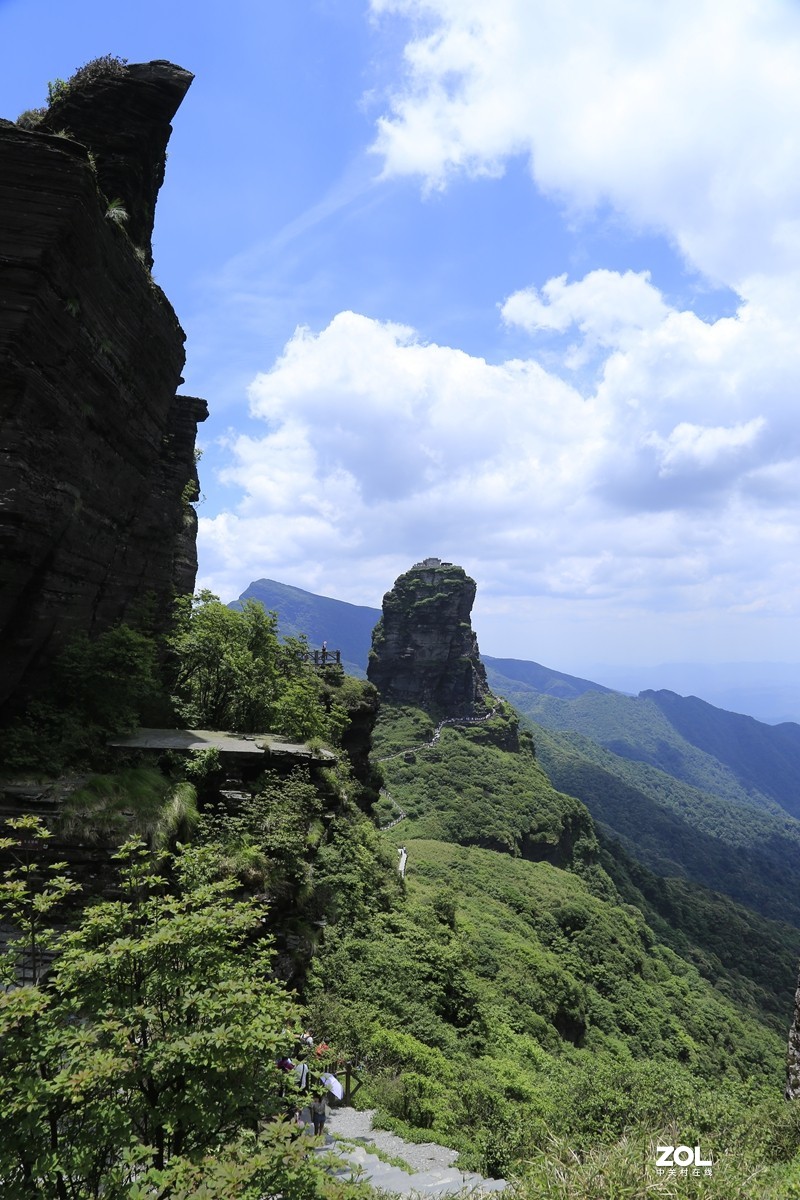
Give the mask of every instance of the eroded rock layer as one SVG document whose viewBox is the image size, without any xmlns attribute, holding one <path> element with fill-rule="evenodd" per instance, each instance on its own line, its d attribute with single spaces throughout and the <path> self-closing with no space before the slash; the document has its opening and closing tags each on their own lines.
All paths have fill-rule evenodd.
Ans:
<svg viewBox="0 0 800 1200">
<path fill-rule="evenodd" d="M 184 361 L 184 335 L 171 306 L 146 269 L 154 209 L 172 117 L 193 77 L 165 62 L 125 68 L 122 76 L 70 94 L 70 137 L 0 123 L 0 400 L 0 703 L 35 690 L 54 654 L 74 631 L 99 632 L 146 604 L 165 617 L 175 592 L 191 591 L 196 573 L 196 518 L 190 502 L 198 494 L 194 450 L 197 423 L 207 416 L 205 401 L 176 394 Z M 109 196 L 100 185 L 99 165 L 118 170 L 114 185 L 128 207 L 133 239 L 123 224 L 108 218 Z M 102 131 L 110 125 L 115 129 L 110 143 Z"/>
<path fill-rule="evenodd" d="M 382 616 L 374 631 L 367 676 L 386 700 L 417 706 L 444 715 L 470 715 L 478 710 L 488 691 L 485 672 L 470 619 L 477 586 L 461 567 L 435 559 L 426 559 L 398 578 L 383 600 Z"/>
</svg>

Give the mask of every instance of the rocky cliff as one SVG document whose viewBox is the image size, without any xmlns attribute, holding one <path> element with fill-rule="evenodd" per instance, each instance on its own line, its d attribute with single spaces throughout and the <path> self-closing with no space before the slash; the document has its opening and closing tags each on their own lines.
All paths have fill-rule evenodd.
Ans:
<svg viewBox="0 0 800 1200">
<path fill-rule="evenodd" d="M 470 616 L 477 586 L 461 567 L 431 558 L 423 560 L 397 579 L 392 589 L 384 596 L 381 619 L 375 627 L 367 674 L 384 699 L 425 708 L 430 712 L 448 716 L 469 715 L 479 711 L 488 688 L 475 634 L 471 626 Z"/>
<path fill-rule="evenodd" d="M 176 394 L 184 362 L 184 334 L 168 301 L 150 275 L 150 246 L 156 198 L 162 180 L 171 120 L 191 82 L 190 73 L 163 61 L 80 74 L 33 123 L 0 122 L 0 255 L 4 279 L 0 315 L 0 708 L 37 689 L 53 656 L 74 631 L 99 632 L 147 605 L 164 619 L 175 592 L 191 591 L 196 571 L 194 498 L 198 495 L 194 450 L 197 423 L 207 416 L 205 401 Z"/>
<path fill-rule="evenodd" d="M 793 1020 L 790 1028 L 787 1053 L 787 1074 L 785 1090 L 785 1098 L 792 1101 L 800 1100 L 800 979 L 799 977 L 794 998 L 794 1011 Z"/>
</svg>

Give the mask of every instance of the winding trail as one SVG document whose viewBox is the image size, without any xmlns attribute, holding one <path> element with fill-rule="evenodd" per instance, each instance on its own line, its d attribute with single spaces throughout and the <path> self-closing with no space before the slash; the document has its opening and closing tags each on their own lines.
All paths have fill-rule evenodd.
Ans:
<svg viewBox="0 0 800 1200">
<path fill-rule="evenodd" d="M 454 717 L 442 719 L 436 727 L 432 736 L 428 741 L 396 751 L 375 760 L 380 763 L 389 761 L 399 757 L 435 746 L 439 739 L 443 728 L 458 725 L 475 725 L 483 723 L 493 718 L 499 710 L 500 705 L 496 705 L 490 712 L 480 717 Z M 382 788 L 379 792 L 393 803 L 400 814 L 389 822 L 379 827 L 381 832 L 385 832 L 391 829 L 407 817 L 406 813 L 391 795 L 388 789 Z"/>
<path fill-rule="evenodd" d="M 412 752 L 433 747 L 438 742 L 443 728 L 447 726 L 462 725 L 474 725 L 483 723 L 493 718 L 499 710 L 499 706 L 495 706 L 490 712 L 480 717 L 453 717 L 443 719 L 436 727 L 432 736 L 429 741 L 399 750 L 378 758 L 376 762 L 385 762 Z"/>
</svg>

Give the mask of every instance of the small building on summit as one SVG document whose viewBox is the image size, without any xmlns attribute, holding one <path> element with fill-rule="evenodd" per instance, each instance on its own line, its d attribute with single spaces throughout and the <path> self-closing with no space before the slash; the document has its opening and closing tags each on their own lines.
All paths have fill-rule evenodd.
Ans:
<svg viewBox="0 0 800 1200">
<path fill-rule="evenodd" d="M 415 570 L 437 568 L 448 568 L 453 566 L 454 564 L 450 562 L 445 562 L 436 557 L 428 557 L 419 562 L 414 564 L 411 570 Z"/>
</svg>

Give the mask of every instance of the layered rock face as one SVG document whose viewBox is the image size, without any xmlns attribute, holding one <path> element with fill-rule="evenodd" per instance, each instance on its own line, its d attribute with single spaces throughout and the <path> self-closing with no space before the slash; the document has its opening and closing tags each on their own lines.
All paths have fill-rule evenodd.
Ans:
<svg viewBox="0 0 800 1200">
<path fill-rule="evenodd" d="M 194 450 L 197 423 L 207 416 L 205 401 L 176 394 L 184 362 L 184 336 L 172 308 L 147 271 L 156 196 L 163 174 L 170 122 L 193 76 L 165 62 L 121 68 L 112 76 L 69 91 L 49 112 L 35 132 L 0 121 L 0 256 L 4 273 L 0 316 L 0 708 L 38 688 L 52 658 L 74 632 L 98 633 L 148 605 L 155 619 L 166 618 L 174 593 L 192 591 L 196 570 L 196 517 L 190 503 L 198 494 Z M 107 216 L 110 199 L 121 199 L 129 216 L 124 225 Z"/>
<path fill-rule="evenodd" d="M 480 710 L 482 700 L 488 693 L 486 678 L 470 616 L 476 593 L 476 584 L 461 567 L 432 558 L 417 564 L 397 579 L 391 591 L 384 595 L 381 619 L 375 627 L 367 675 L 385 700 L 422 707 L 433 713 L 448 716 L 470 715 Z"/>
</svg>

